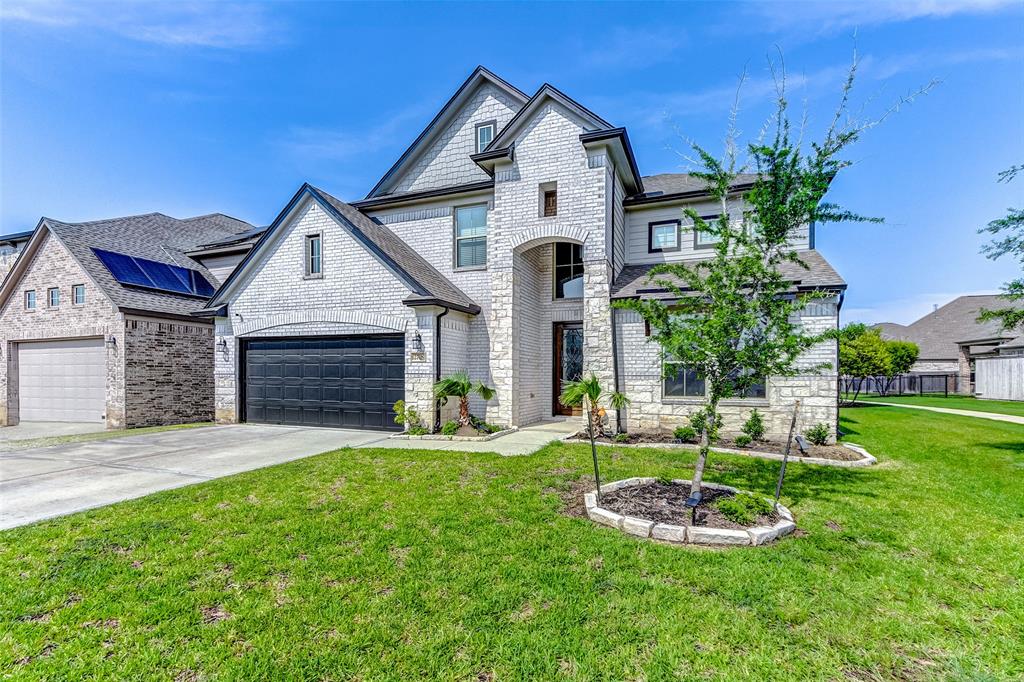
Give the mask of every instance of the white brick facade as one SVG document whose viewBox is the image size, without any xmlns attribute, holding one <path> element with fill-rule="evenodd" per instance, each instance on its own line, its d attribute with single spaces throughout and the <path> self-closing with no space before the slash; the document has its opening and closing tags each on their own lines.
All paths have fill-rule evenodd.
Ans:
<svg viewBox="0 0 1024 682">
<path fill-rule="evenodd" d="M 623 415 L 627 429 L 667 429 L 684 422 L 698 403 L 663 398 L 659 348 L 647 341 L 642 320 L 630 312 L 612 311 L 611 294 L 614 281 L 625 266 L 706 255 L 693 249 L 692 232 L 681 229 L 679 252 L 651 255 L 647 245 L 649 221 L 681 217 L 684 204 L 625 206 L 630 168 L 616 168 L 613 151 L 600 143 L 584 145 L 579 136 L 594 130 L 593 121 L 554 98 L 547 98 L 517 125 L 511 158 L 495 162 L 494 187 L 437 198 L 394 197 L 363 211 L 388 228 L 480 306 L 479 315 L 466 314 L 434 307 L 408 308 L 401 301 L 410 293 L 406 286 L 311 201 L 299 205 L 229 299 L 228 315 L 217 320 L 218 351 L 216 360 L 217 414 L 219 421 L 236 421 L 239 368 L 236 361 L 239 339 L 272 336 L 353 335 L 394 331 L 406 333 L 406 398 L 428 423 L 433 412 L 430 388 L 435 373 L 435 328 L 440 324 L 440 373 L 462 370 L 496 389 L 496 398 L 486 404 L 474 397 L 470 411 L 494 424 L 521 426 L 552 417 L 554 409 L 554 324 L 573 321 L 583 325 L 584 373 L 594 372 L 608 390 L 618 386 L 633 402 Z M 394 193 L 417 192 L 486 180 L 489 176 L 471 160 L 476 123 L 495 119 L 500 130 L 521 106 L 492 84 L 483 85 L 426 148 L 390 183 Z M 837 419 L 835 344 L 828 342 L 801 359 L 804 369 L 828 362 L 834 369 L 770 380 L 766 399 L 728 401 L 722 408 L 728 430 L 736 430 L 754 406 L 764 413 L 770 434 L 780 436 L 788 426 L 793 400 L 802 399 L 800 428 L 823 422 L 834 430 Z M 455 213 L 459 205 L 487 204 L 487 266 L 460 269 L 455 262 Z M 584 292 L 582 300 L 554 300 L 554 243 L 560 241 L 583 246 Z M 324 234 L 324 278 L 312 280 L 303 277 L 303 238 L 312 231 Z M 836 326 L 839 320 L 834 303 L 809 310 L 802 322 L 815 331 Z M 557 190 L 557 216 L 543 217 L 543 189 Z M 792 239 L 796 248 L 806 248 L 813 242 L 807 230 Z M 712 213 L 716 206 L 704 201 L 693 206 Z M 443 421 L 454 415 L 454 404 L 443 409 Z M 417 338 L 423 352 L 411 352 Z"/>
</svg>

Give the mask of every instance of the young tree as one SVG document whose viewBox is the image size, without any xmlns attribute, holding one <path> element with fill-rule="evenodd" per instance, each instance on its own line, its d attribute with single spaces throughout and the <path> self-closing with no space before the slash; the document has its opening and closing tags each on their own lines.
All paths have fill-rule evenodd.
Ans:
<svg viewBox="0 0 1024 682">
<path fill-rule="evenodd" d="M 873 381 L 877 384 L 879 378 L 890 374 L 891 357 L 885 341 L 877 330 L 867 329 L 862 323 L 844 327 L 839 333 L 839 372 L 844 379 L 847 404 L 855 403 L 867 380 Z M 850 391 L 854 395 L 849 398 Z"/>
<path fill-rule="evenodd" d="M 706 384 L 699 452 L 690 494 L 700 491 L 719 403 L 766 378 L 796 374 L 799 355 L 835 334 L 807 332 L 795 319 L 811 300 L 823 297 L 825 293 L 796 291 L 780 272 L 780 266 L 790 262 L 806 268 L 789 241 L 795 231 L 807 225 L 846 221 L 874 221 L 822 200 L 834 177 L 851 164 L 841 154 L 868 129 L 913 98 L 904 98 L 876 121 L 861 125 L 849 122 L 848 101 L 856 70 L 856 59 L 843 88 L 841 100 L 824 138 L 804 148 L 802 130 L 794 137 L 789 117 L 784 75 L 778 78 L 775 114 L 760 139 L 746 146 L 750 163 L 741 166 L 737 158 L 734 106 L 722 161 L 697 144 L 691 144 L 702 169 L 692 174 L 705 182 L 709 194 L 719 205 L 719 217 L 707 222 L 693 208 L 684 211 L 695 229 L 717 241 L 709 258 L 689 264 L 676 262 L 659 265 L 651 269 L 650 280 L 673 294 L 674 302 L 651 299 L 633 299 L 615 303 L 640 314 L 650 326 L 652 339 L 661 345 L 664 355 L 696 371 Z M 757 174 L 752 188 L 739 198 L 733 190 L 739 172 L 749 169 Z"/>
<path fill-rule="evenodd" d="M 460 427 L 470 427 L 469 395 L 476 394 L 486 401 L 494 397 L 495 391 L 481 382 L 473 382 L 465 371 L 459 371 L 441 379 L 433 385 L 434 398 L 441 400 L 444 405 L 449 398 L 455 397 L 459 399 L 459 420 Z"/>
<path fill-rule="evenodd" d="M 888 394 L 896 378 L 909 372 L 919 355 L 919 349 L 916 343 L 903 340 L 884 340 L 885 348 L 888 359 L 886 371 L 882 376 L 884 379 L 883 388 L 880 392 L 883 396 Z"/>
<path fill-rule="evenodd" d="M 995 238 L 981 249 L 991 260 L 1006 255 L 1016 258 L 1024 268 L 1024 209 L 1010 208 L 1005 216 L 992 221 L 984 228 L 979 229 L 979 233 L 989 233 L 993 235 L 1006 234 L 999 238 Z M 1004 330 L 1008 331 L 1024 326 L 1024 306 L 1012 306 L 1004 308 L 991 310 L 982 310 L 978 321 L 999 320 Z M 1008 301 L 1024 301 L 1024 275 L 1007 283 L 1004 287 L 1003 297 Z M 1024 165 L 1016 165 L 1000 173 L 998 180 L 1002 182 L 1010 182 L 1019 174 L 1024 172 Z"/>
</svg>

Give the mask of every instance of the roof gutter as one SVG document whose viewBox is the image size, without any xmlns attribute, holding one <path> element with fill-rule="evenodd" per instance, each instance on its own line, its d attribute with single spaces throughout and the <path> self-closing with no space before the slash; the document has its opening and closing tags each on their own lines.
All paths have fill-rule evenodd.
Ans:
<svg viewBox="0 0 1024 682">
<path fill-rule="evenodd" d="M 442 318 L 448 315 L 450 311 L 446 306 L 443 311 L 435 316 L 435 330 L 433 342 L 434 348 L 434 379 L 435 383 L 441 380 L 441 338 Z M 433 429 L 435 433 L 440 432 L 441 408 L 441 398 L 435 398 L 434 405 L 434 425 Z"/>
<path fill-rule="evenodd" d="M 624 206 L 631 206 L 694 199 L 708 196 L 711 194 L 705 189 L 680 192 L 668 194 L 662 194 L 650 196 L 636 195 L 630 197 L 626 197 L 623 201 Z M 732 186 L 729 192 L 744 192 L 754 188 L 754 183 L 745 183 Z"/>
<path fill-rule="evenodd" d="M 488 180 L 441 188 L 404 193 L 396 195 L 389 195 L 350 202 L 349 205 L 361 210 L 369 209 L 419 201 L 425 199 L 448 196 L 452 195 L 493 189 L 494 185 L 493 178 Z"/>
</svg>

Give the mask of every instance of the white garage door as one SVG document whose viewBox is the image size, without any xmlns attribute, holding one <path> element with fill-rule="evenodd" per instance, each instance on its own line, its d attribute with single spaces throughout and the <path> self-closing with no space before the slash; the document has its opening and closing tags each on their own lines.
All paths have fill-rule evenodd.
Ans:
<svg viewBox="0 0 1024 682">
<path fill-rule="evenodd" d="M 105 419 L 106 354 L 102 338 L 22 343 L 18 347 L 20 421 L 101 422 Z"/>
</svg>

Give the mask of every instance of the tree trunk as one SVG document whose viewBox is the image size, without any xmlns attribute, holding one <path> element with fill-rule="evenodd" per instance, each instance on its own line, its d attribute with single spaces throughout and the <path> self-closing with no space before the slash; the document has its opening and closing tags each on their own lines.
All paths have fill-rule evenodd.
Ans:
<svg viewBox="0 0 1024 682">
<path fill-rule="evenodd" d="M 460 397 L 459 408 L 459 420 L 460 426 L 468 426 L 470 423 L 469 400 L 467 395 L 466 397 Z"/>
<path fill-rule="evenodd" d="M 715 425 L 714 421 L 717 410 L 717 401 L 709 405 L 704 427 L 701 433 L 700 444 L 700 448 L 692 480 L 690 491 L 691 496 L 695 493 L 701 491 L 702 480 L 705 467 L 711 444 L 710 439 L 710 434 L 713 430 Z"/>
<path fill-rule="evenodd" d="M 603 433 L 603 429 L 600 418 L 600 406 L 596 403 L 592 403 L 590 409 L 590 422 L 592 426 L 591 432 L 595 438 Z"/>
<path fill-rule="evenodd" d="M 595 426 L 593 404 L 590 410 L 586 409 L 586 399 L 583 404 L 588 418 L 588 433 L 591 446 L 596 488 L 596 501 L 599 507 L 601 503 L 601 486 L 598 461 L 595 440 Z"/>
</svg>

